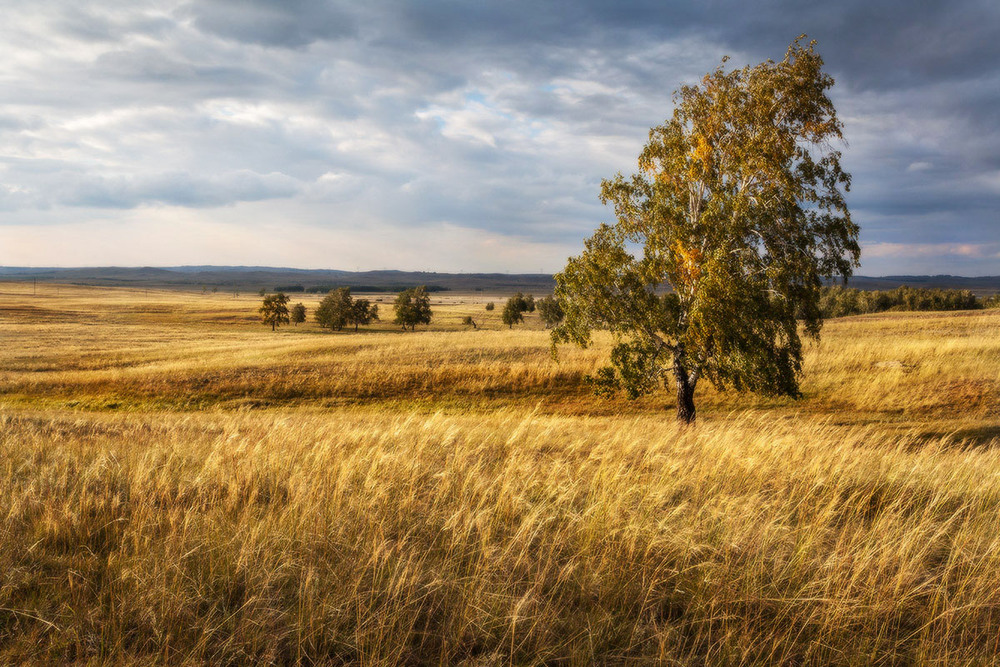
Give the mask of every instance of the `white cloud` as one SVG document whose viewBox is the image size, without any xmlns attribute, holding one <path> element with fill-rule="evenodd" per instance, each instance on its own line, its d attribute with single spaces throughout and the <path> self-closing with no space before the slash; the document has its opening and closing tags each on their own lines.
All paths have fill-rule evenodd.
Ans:
<svg viewBox="0 0 1000 667">
<path fill-rule="evenodd" d="M 455 109 L 449 109 L 439 106 L 417 111 L 415 115 L 422 120 L 433 119 L 441 123 L 441 134 L 452 139 L 465 139 L 484 144 L 494 148 L 497 146 L 495 132 L 501 129 L 507 119 L 497 110 L 479 102 L 470 102 L 462 107 Z"/>
<path fill-rule="evenodd" d="M 1000 258 L 1000 243 L 894 243 L 880 242 L 866 245 L 864 249 L 866 255 L 871 258 L 912 258 L 916 257 L 931 258 L 936 258 L 949 256 L 975 259 Z"/>
</svg>

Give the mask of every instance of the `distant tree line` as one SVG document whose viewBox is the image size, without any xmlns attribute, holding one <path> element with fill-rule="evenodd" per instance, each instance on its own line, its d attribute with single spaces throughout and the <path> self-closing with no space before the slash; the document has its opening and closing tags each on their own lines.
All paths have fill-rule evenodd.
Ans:
<svg viewBox="0 0 1000 667">
<path fill-rule="evenodd" d="M 1000 307 L 1000 294 L 982 298 L 977 297 L 971 290 L 919 288 L 904 286 L 884 291 L 869 291 L 839 286 L 823 287 L 819 305 L 822 316 L 826 318 L 891 311 L 939 311 L 970 310 L 995 307 Z"/>
<path fill-rule="evenodd" d="M 1000 293 L 978 298 L 971 290 L 920 288 L 903 286 L 890 290 L 862 290 L 837 286 L 822 287 L 819 307 L 822 317 L 831 318 L 891 311 L 946 311 L 1000 308 Z M 351 325 L 356 332 L 359 326 L 379 321 L 379 307 L 365 298 L 352 298 L 350 286 L 330 289 L 315 311 L 314 318 L 321 327 L 339 331 Z M 537 300 L 532 296 L 518 292 L 507 300 L 501 312 L 501 321 L 510 328 L 523 322 L 525 314 L 537 311 L 546 329 L 560 325 L 564 318 L 564 304 L 552 295 Z M 414 330 L 418 324 L 430 324 L 432 315 L 429 294 L 433 289 L 425 286 L 401 290 L 394 302 L 394 323 L 401 325 L 404 330 Z M 301 302 L 289 308 L 289 297 L 283 291 L 264 296 L 259 312 L 263 323 L 275 329 L 283 324 L 305 322 L 307 309 Z M 461 320 L 464 325 L 478 329 L 479 325 L 470 315 Z M 494 311 L 494 302 L 485 305 L 485 311 Z"/>
<path fill-rule="evenodd" d="M 351 325 L 357 332 L 359 325 L 366 325 L 379 320 L 379 306 L 364 298 L 352 298 L 350 287 L 338 287 L 330 291 L 315 310 L 314 318 L 320 327 L 340 331 Z M 394 302 L 395 322 L 405 329 L 415 330 L 417 324 L 430 324 L 432 316 L 428 291 L 426 285 L 401 291 Z M 276 330 L 281 324 L 302 323 L 306 318 L 306 306 L 300 302 L 289 308 L 289 296 L 283 292 L 272 294 L 262 294 L 263 302 L 258 311 L 262 322 Z"/>
</svg>

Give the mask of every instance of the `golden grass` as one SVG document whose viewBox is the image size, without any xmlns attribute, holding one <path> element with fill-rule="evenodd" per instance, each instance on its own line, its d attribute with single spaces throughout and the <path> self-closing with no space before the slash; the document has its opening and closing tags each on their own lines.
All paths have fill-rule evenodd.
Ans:
<svg viewBox="0 0 1000 667">
<path fill-rule="evenodd" d="M 700 424 L 690 429 L 674 425 L 663 396 L 635 403 L 594 399 L 580 379 L 600 363 L 607 341 L 590 351 L 567 350 L 558 364 L 549 359 L 546 335 L 535 320 L 524 330 L 461 331 L 461 316 L 483 307 L 456 297 L 438 307 L 442 330 L 402 335 L 383 324 L 359 335 L 320 332 L 312 325 L 272 333 L 251 319 L 256 298 L 62 287 L 59 295 L 32 298 L 0 284 L 0 661 L 333 664 L 992 664 L 1000 648 L 1000 394 L 1000 312 L 880 315 L 829 322 L 821 345 L 809 347 L 802 402 L 723 395 L 699 387 Z"/>
</svg>

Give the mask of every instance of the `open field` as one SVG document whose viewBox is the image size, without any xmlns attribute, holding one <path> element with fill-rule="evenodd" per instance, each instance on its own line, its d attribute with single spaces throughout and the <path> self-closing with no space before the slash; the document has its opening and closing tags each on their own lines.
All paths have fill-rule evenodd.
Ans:
<svg viewBox="0 0 1000 667">
<path fill-rule="evenodd" d="M 3 284 L 0 298 L 0 661 L 361 664 L 993 664 L 1000 658 L 1000 311 L 882 314 L 827 322 L 822 343 L 808 345 L 802 401 L 766 399 L 698 390 L 699 424 L 689 429 L 674 425 L 668 395 L 633 402 L 594 398 L 582 378 L 601 364 L 608 340 L 591 350 L 562 349 L 554 362 L 537 316 L 510 332 L 482 308 L 488 297 L 432 294 L 435 317 L 431 330 L 405 334 L 386 322 L 356 334 L 323 332 L 311 322 L 272 333 L 255 319 L 258 296 L 49 286 Z M 391 320 L 391 297 L 383 295 L 382 319 Z M 475 332 L 460 324 L 466 314 L 482 326 Z M 319 296 L 302 295 L 311 312 Z"/>
</svg>

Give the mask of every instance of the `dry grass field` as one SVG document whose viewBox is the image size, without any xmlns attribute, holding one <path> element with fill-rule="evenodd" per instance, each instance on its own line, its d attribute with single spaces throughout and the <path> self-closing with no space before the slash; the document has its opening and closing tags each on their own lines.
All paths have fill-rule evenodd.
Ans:
<svg viewBox="0 0 1000 667">
<path fill-rule="evenodd" d="M 994 664 L 1000 660 L 1000 312 L 898 313 L 830 321 L 821 343 L 808 346 L 801 401 L 698 391 L 699 423 L 689 428 L 675 426 L 668 395 L 633 402 L 594 398 L 582 378 L 602 363 L 608 340 L 587 351 L 564 348 L 555 362 L 537 316 L 510 332 L 482 307 L 487 298 L 433 294 L 435 321 L 428 330 L 404 334 L 386 321 L 355 334 L 324 332 L 311 322 L 273 332 L 256 321 L 257 296 L 61 286 L 0 284 L 0 662 L 228 664 L 778 664 L 797 665 Z M 383 296 L 382 319 L 391 320 L 391 297 Z M 475 332 L 460 324 L 466 314 L 481 324 Z M 311 312 L 319 297 L 302 295 Z"/>
</svg>

